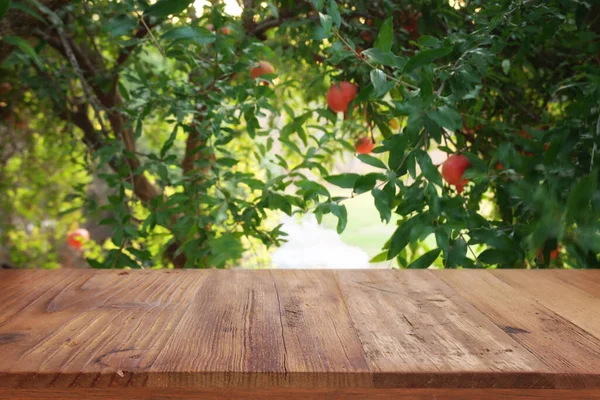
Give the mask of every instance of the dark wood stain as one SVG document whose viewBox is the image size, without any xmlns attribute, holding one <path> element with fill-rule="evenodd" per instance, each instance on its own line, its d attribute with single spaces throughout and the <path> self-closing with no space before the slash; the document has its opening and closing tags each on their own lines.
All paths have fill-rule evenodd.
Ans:
<svg viewBox="0 0 600 400">
<path fill-rule="evenodd" d="M 27 335 L 23 333 L 15 332 L 17 333 L 6 333 L 0 334 L 0 345 L 14 343 L 24 339 Z"/>
<path fill-rule="evenodd" d="M 508 326 L 504 326 L 502 329 L 507 333 L 512 334 L 525 334 L 530 333 L 530 332 L 524 329 L 519 328 L 515 327 Z"/>
</svg>

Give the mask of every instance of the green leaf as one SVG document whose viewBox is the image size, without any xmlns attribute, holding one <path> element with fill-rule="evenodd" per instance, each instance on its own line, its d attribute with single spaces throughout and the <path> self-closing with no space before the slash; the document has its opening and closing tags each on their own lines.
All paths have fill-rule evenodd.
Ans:
<svg viewBox="0 0 600 400">
<path fill-rule="evenodd" d="M 323 28 L 325 35 L 328 36 L 330 35 L 332 26 L 332 19 L 329 15 L 323 14 L 319 12 L 319 16 L 321 24 Z"/>
<path fill-rule="evenodd" d="M 380 49 L 385 52 L 387 52 L 391 50 L 393 42 L 393 18 L 391 17 L 386 19 L 382 25 L 375 43 L 375 47 Z"/>
<path fill-rule="evenodd" d="M 458 112 L 453 108 L 446 106 L 442 106 L 437 109 L 430 112 L 427 116 L 430 118 L 440 126 L 448 129 L 454 131 L 461 129 L 463 124 L 462 118 Z"/>
<path fill-rule="evenodd" d="M 324 4 L 324 0 L 311 0 L 311 2 L 317 11 L 321 11 L 323 8 Z"/>
<path fill-rule="evenodd" d="M 100 269 L 104 269 L 105 267 L 105 265 L 103 263 L 96 260 L 90 258 L 86 258 L 86 260 L 90 266 L 90 267 Z"/>
<path fill-rule="evenodd" d="M 370 74 L 371 81 L 373 84 L 375 90 L 374 95 L 376 97 L 381 97 L 394 87 L 396 83 L 392 81 L 387 81 L 387 78 L 384 72 L 378 69 L 373 69 Z"/>
<path fill-rule="evenodd" d="M 377 180 L 381 177 L 381 174 L 375 173 L 370 173 L 359 177 L 356 181 L 354 185 L 354 193 L 359 194 L 367 192 L 373 189 L 373 187 L 377 184 Z"/>
<path fill-rule="evenodd" d="M 411 58 L 410 58 L 404 68 L 404 73 L 409 73 L 418 68 L 425 65 L 429 64 L 438 59 L 444 57 L 448 55 L 452 52 L 452 48 L 448 47 L 441 47 L 443 48 L 426 50 L 420 52 Z"/>
<path fill-rule="evenodd" d="M 373 257 L 369 262 L 372 263 L 376 263 L 383 262 L 387 260 L 387 251 L 384 251 Z"/>
<path fill-rule="evenodd" d="M 441 252 L 441 249 L 438 248 L 427 252 L 417 259 L 410 264 L 409 264 L 407 268 L 412 269 L 423 269 L 427 268 L 437 259 Z"/>
<path fill-rule="evenodd" d="M 467 244 L 464 239 L 458 238 L 450 245 L 448 253 L 447 262 L 447 268 L 455 268 L 464 266 L 466 260 Z"/>
<path fill-rule="evenodd" d="M 339 28 L 341 24 L 341 17 L 335 0 L 330 0 L 327 9 L 328 14 L 332 19 L 332 21 L 336 28 Z"/>
<path fill-rule="evenodd" d="M 110 19 L 103 25 L 104 31 L 108 33 L 111 37 L 118 37 L 127 34 L 131 34 L 138 24 L 137 20 L 131 16 L 127 15 L 119 15 Z"/>
<path fill-rule="evenodd" d="M 288 200 L 288 198 L 279 194 L 275 193 L 271 193 L 268 197 L 267 202 L 268 200 L 268 207 L 271 209 L 278 209 L 282 211 L 286 214 L 291 216 L 292 212 L 291 204 Z"/>
<path fill-rule="evenodd" d="M 395 194 L 395 184 L 392 182 L 388 182 L 382 190 L 375 188 L 371 191 L 373 198 L 374 196 L 375 205 L 380 215 L 381 220 L 386 223 L 390 223 L 391 217 L 392 207 L 394 206 Z"/>
<path fill-rule="evenodd" d="M 131 253 L 139 259 L 142 260 L 151 260 L 152 258 L 152 254 L 147 250 L 142 250 L 131 247 L 127 247 L 127 251 Z"/>
<path fill-rule="evenodd" d="M 221 166 L 228 167 L 232 167 L 238 164 L 239 162 L 239 160 L 233 158 L 225 157 L 219 157 L 216 161 L 217 164 Z"/>
<path fill-rule="evenodd" d="M 394 55 L 393 53 L 389 51 L 385 52 L 378 48 L 372 48 L 365 50 L 361 54 L 369 58 L 372 62 L 383 65 L 397 68 L 402 69 L 408 60 L 406 57 L 402 57 Z"/>
<path fill-rule="evenodd" d="M 204 45 L 208 44 L 213 43 L 216 39 L 215 35 L 207 29 L 202 27 L 193 27 L 185 26 L 170 30 L 162 35 L 160 39 L 169 40 L 180 40 L 184 41 L 186 40 L 191 41 L 200 45 Z"/>
<path fill-rule="evenodd" d="M 28 6 L 22 3 L 15 3 L 8 0 L 8 3 L 10 4 L 10 9 L 16 9 L 28 14 L 29 15 L 46 24 L 46 20 L 37 12 Z M 7 1 L 7 0 L 0 0 L 0 9 L 2 1 Z M 1 12 L 0 10 L 0 18 L 2 17 Z"/>
<path fill-rule="evenodd" d="M 442 181 L 441 176 L 438 170 L 434 165 L 429 155 L 425 151 L 418 149 L 414 152 L 421 170 L 424 177 L 429 181 L 436 184 L 441 187 L 442 185 Z"/>
<path fill-rule="evenodd" d="M 0 19 L 7 13 L 11 2 L 10 0 L 0 0 Z"/>
<path fill-rule="evenodd" d="M 438 226 L 435 231 L 435 235 L 437 246 L 441 249 L 446 253 L 448 252 L 449 244 L 449 235 L 446 227 L 442 226 Z"/>
<path fill-rule="evenodd" d="M 384 85 L 386 82 L 386 76 L 384 72 L 378 69 L 373 69 L 370 73 L 370 78 L 375 90 L 375 97 L 379 97 L 383 95 L 384 94 L 383 89 Z"/>
<path fill-rule="evenodd" d="M 442 129 L 437 122 L 435 122 L 427 115 L 425 115 L 423 119 L 423 124 L 425 129 L 431 136 L 431 137 L 439 143 L 441 142 L 442 134 Z"/>
<path fill-rule="evenodd" d="M 344 173 L 346 174 L 334 175 L 330 175 L 324 178 L 328 182 L 336 186 L 347 189 L 353 189 L 357 180 L 361 175 L 353 173 Z"/>
<path fill-rule="evenodd" d="M 566 215 L 567 219 L 572 220 L 585 219 L 585 215 L 589 209 L 589 204 L 597 189 L 598 180 L 597 176 L 599 171 L 594 171 L 575 184 L 568 197 L 566 208 Z"/>
<path fill-rule="evenodd" d="M 392 259 L 398 255 L 406 246 L 410 240 L 410 234 L 414 225 L 416 221 L 416 218 L 411 218 L 400 225 L 396 230 L 392 236 L 390 242 L 390 246 L 388 250 L 387 258 L 388 260 Z"/>
<path fill-rule="evenodd" d="M 267 5 L 272 15 L 275 19 L 279 19 L 279 11 L 276 5 L 269 1 L 270 2 L 266 2 Z"/>
<path fill-rule="evenodd" d="M 430 211 L 433 216 L 440 216 L 442 213 L 441 204 L 441 200 L 436 189 L 434 184 L 428 184 L 426 187 L 426 195 L 427 203 L 429 206 Z"/>
<path fill-rule="evenodd" d="M 169 15 L 175 15 L 180 13 L 185 10 L 188 6 L 194 2 L 194 0 L 159 0 L 158 2 L 152 5 L 145 10 L 145 15 L 157 17 L 161 18 L 165 17 Z"/>
<path fill-rule="evenodd" d="M 244 248 L 239 239 L 234 233 L 223 233 L 220 237 L 212 238 L 208 241 L 209 248 L 211 249 L 209 257 L 207 262 L 210 267 L 223 268 L 225 267 L 228 261 L 235 261 L 242 257 L 244 250 Z M 189 249 L 194 251 L 194 248 Z"/>
<path fill-rule="evenodd" d="M 504 74 L 507 75 L 508 75 L 510 70 L 511 64 L 509 59 L 504 59 L 501 64 L 502 69 Z"/>
<path fill-rule="evenodd" d="M 433 99 L 433 84 L 434 74 L 432 68 L 422 68 L 420 73 L 421 77 L 421 81 L 420 90 L 419 94 L 425 105 L 430 104 Z"/>
<path fill-rule="evenodd" d="M 363 162 L 374 167 L 383 169 L 387 169 L 386 165 L 379 159 L 375 157 L 368 154 L 361 154 L 357 156 L 362 162 Z"/>
<path fill-rule="evenodd" d="M 305 199 L 312 198 L 318 201 L 318 195 L 324 196 L 330 198 L 331 196 L 329 192 L 325 187 L 318 183 L 313 181 L 305 180 L 301 180 L 297 182 L 297 186 L 301 189 L 297 192 L 303 195 Z"/>
<path fill-rule="evenodd" d="M 440 43 L 440 40 L 432 36 L 426 35 L 421 35 L 418 40 L 419 45 L 426 47 L 438 47 Z"/>
<path fill-rule="evenodd" d="M 495 265 L 501 263 L 506 262 L 510 259 L 515 258 L 510 256 L 510 252 L 496 249 L 487 249 L 480 254 L 476 257 L 483 263 L 491 265 Z"/>
<path fill-rule="evenodd" d="M 168 139 L 166 140 L 161 149 L 160 153 L 160 157 L 162 158 L 166 155 L 169 150 L 173 145 L 176 138 L 177 133 L 178 129 L 178 125 L 176 124 Z"/>
<path fill-rule="evenodd" d="M 344 230 L 347 224 L 347 210 L 345 206 L 346 205 L 335 204 L 337 203 L 331 203 L 330 206 L 331 213 L 337 217 L 338 217 L 338 221 L 337 230 L 338 234 L 341 234 Z"/>
<path fill-rule="evenodd" d="M 19 49 L 30 56 L 40 69 L 45 69 L 42 61 L 32 46 L 24 39 L 20 37 L 16 36 L 3 36 L 2 40 L 12 45 L 19 47 Z"/>
<path fill-rule="evenodd" d="M 384 147 L 389 151 L 389 157 L 388 164 L 391 170 L 399 173 L 402 171 L 397 171 L 405 157 L 405 153 L 408 142 L 408 136 L 400 134 L 396 134 L 387 139 L 383 143 Z"/>
</svg>

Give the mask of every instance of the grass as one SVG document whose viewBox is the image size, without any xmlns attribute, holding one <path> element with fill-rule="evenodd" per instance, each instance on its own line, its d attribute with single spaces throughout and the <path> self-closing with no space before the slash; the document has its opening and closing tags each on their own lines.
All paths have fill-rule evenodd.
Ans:
<svg viewBox="0 0 600 400">
<path fill-rule="evenodd" d="M 397 226 L 396 222 L 399 218 L 394 214 L 392 214 L 392 219 L 389 224 L 382 222 L 379 213 L 374 205 L 374 201 L 371 193 L 365 193 L 344 201 L 348 212 L 348 218 L 347 227 L 341 235 L 342 240 L 347 244 L 358 247 L 364 250 L 371 258 L 382 252 L 382 248 L 386 241 L 391 237 Z M 422 243 L 414 257 L 418 257 L 427 251 L 437 247 L 434 235 L 429 235 Z M 335 230 L 337 226 L 337 217 L 330 214 L 323 216 L 322 226 Z M 350 192 L 339 189 L 330 189 L 332 196 L 348 196 Z M 379 263 L 374 265 L 385 267 L 391 264 L 397 265 L 395 259 L 394 261 Z M 435 264 L 441 266 L 441 261 L 437 260 Z"/>
<path fill-rule="evenodd" d="M 365 193 L 342 202 L 346 206 L 348 213 L 348 221 L 346 229 L 341 236 L 343 241 L 349 245 L 356 246 L 367 252 L 370 258 L 380 253 L 383 245 L 390 238 L 396 227 L 396 218 L 392 215 L 392 221 L 388 224 L 382 222 L 378 212 L 374 205 L 373 198 L 370 193 Z M 337 223 L 337 217 L 330 214 L 324 216 L 322 225 L 328 228 L 336 229 Z M 334 196 L 348 196 L 350 191 L 332 189 L 330 193 Z"/>
</svg>

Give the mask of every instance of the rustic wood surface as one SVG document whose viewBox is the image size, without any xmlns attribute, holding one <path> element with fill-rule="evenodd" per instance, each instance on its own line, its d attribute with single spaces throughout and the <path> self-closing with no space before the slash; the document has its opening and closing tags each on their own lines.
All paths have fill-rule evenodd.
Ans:
<svg viewBox="0 0 600 400">
<path fill-rule="evenodd" d="M 285 400 L 319 398 L 444 398 L 457 399 L 490 397 L 495 393 L 502 398 L 600 398 L 600 271 L 504 271 L 274 270 L 133 271 L 113 270 L 0 270 L 0 398 L 157 398 L 280 398 Z"/>
</svg>

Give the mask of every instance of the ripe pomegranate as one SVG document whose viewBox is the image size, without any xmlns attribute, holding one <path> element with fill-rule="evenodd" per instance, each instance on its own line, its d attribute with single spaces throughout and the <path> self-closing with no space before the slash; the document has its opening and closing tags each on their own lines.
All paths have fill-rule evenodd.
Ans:
<svg viewBox="0 0 600 400">
<path fill-rule="evenodd" d="M 224 35 L 229 35 L 231 32 L 230 28 L 226 27 L 223 27 L 219 29 L 219 33 L 226 34 Z M 212 24 L 207 24 L 205 28 L 212 32 L 214 31 L 214 25 Z"/>
<path fill-rule="evenodd" d="M 408 31 L 411 35 L 412 36 L 414 36 L 418 34 L 418 26 L 417 21 L 411 20 L 404 26 L 404 29 Z"/>
<path fill-rule="evenodd" d="M 444 163 L 442 167 L 442 177 L 448 184 L 456 186 L 457 192 L 461 194 L 468 180 L 462 178 L 465 171 L 471 164 L 468 160 L 466 156 L 458 154 L 456 155 L 451 155 Z"/>
<path fill-rule="evenodd" d="M 369 137 L 365 136 L 358 139 L 358 140 L 355 144 L 355 148 L 357 153 L 360 154 L 367 154 L 371 153 L 375 145 L 371 137 Z"/>
<path fill-rule="evenodd" d="M 365 54 L 364 56 L 362 53 L 362 49 L 360 47 L 356 46 L 355 49 L 354 49 L 356 53 L 355 58 L 360 59 L 365 59 L 367 58 Z M 348 46 L 346 46 L 344 47 L 346 51 L 352 51 L 352 49 Z"/>
<path fill-rule="evenodd" d="M 357 86 L 347 81 L 343 81 L 338 84 L 332 85 L 329 89 L 326 96 L 328 106 L 335 112 L 342 112 L 346 113 L 349 104 L 356 96 L 358 91 Z"/>
<path fill-rule="evenodd" d="M 550 260 L 552 261 L 556 259 L 559 256 L 560 246 L 559 244 L 555 249 L 550 251 Z M 544 254 L 542 249 L 538 249 L 537 252 L 537 258 L 538 258 L 542 261 L 540 262 L 545 262 L 544 258 Z"/>
<path fill-rule="evenodd" d="M 549 150 L 551 144 L 548 142 L 547 141 L 544 145 L 544 150 L 545 152 Z"/>
<path fill-rule="evenodd" d="M 69 234 L 67 238 L 67 242 L 70 247 L 77 249 L 81 249 L 84 243 L 89 240 L 90 236 L 88 230 L 81 228 L 79 228 Z"/>
<path fill-rule="evenodd" d="M 255 79 L 265 74 L 273 74 L 275 71 L 274 67 L 268 62 L 266 61 L 259 61 L 251 70 L 251 75 L 253 79 Z"/>
<path fill-rule="evenodd" d="M 10 83 L 6 82 L 0 84 L 0 95 L 2 95 L 10 92 L 11 90 L 12 92 L 12 86 Z"/>
<path fill-rule="evenodd" d="M 362 39 L 367 42 L 372 42 L 374 38 L 373 34 L 369 31 L 362 31 L 359 35 L 361 39 Z"/>
<path fill-rule="evenodd" d="M 465 123 L 463 126 L 462 131 L 464 135 L 473 135 L 482 128 L 483 128 L 483 125 L 479 125 L 475 126 L 472 128 L 468 128 Z"/>
<path fill-rule="evenodd" d="M 520 130 L 522 131 L 517 132 L 517 135 L 521 137 L 530 140 L 528 139 L 532 139 L 532 137 L 530 133 L 525 130 Z"/>
<path fill-rule="evenodd" d="M 408 10 L 408 12 L 402 11 L 400 15 L 400 19 L 402 22 L 403 27 L 410 35 L 411 39 L 415 40 L 419 38 L 420 35 L 418 31 L 418 21 L 422 15 L 421 13 L 415 14 L 412 10 Z"/>
</svg>

